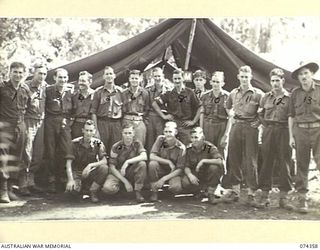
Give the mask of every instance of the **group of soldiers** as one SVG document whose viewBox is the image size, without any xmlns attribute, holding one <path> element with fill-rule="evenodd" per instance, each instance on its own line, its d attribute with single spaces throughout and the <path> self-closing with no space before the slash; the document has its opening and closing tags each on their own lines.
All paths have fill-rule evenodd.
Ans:
<svg viewBox="0 0 320 250">
<path fill-rule="evenodd" d="M 284 209 L 307 213 L 308 174 L 311 149 L 316 163 L 320 167 L 320 86 L 315 83 L 313 76 L 319 67 L 316 63 L 303 64 L 291 74 L 301 84 L 289 94 L 284 88 L 285 79 L 283 69 L 275 68 L 270 73 L 271 92 L 265 93 L 251 85 L 253 73 L 249 66 L 240 66 L 237 77 L 240 85 L 229 93 L 224 88 L 224 73 L 220 71 L 213 72 L 210 81 L 211 89 L 205 89 L 207 78 L 206 72 L 198 70 L 193 73 L 194 90 L 185 86 L 183 70 L 173 70 L 171 86 L 165 79 L 161 68 L 152 68 L 151 82 L 144 87 L 142 83 L 142 73 L 138 70 L 130 70 L 126 89 L 115 85 L 116 76 L 112 67 L 106 66 L 103 73 L 104 85 L 94 90 L 90 88 L 93 76 L 87 71 L 81 71 L 74 91 L 68 90 L 68 71 L 62 68 L 56 69 L 53 76 L 55 83 L 51 85 L 46 84 L 47 69 L 45 65 L 35 65 L 33 79 L 26 81 L 26 66 L 20 62 L 13 62 L 9 69 L 9 80 L 0 86 L 0 119 L 2 131 L 8 134 L 9 148 L 1 148 L 0 187 L 0 202 L 7 203 L 17 198 L 11 184 L 17 179 L 19 195 L 29 195 L 40 190 L 34 180 L 37 163 L 34 157 L 34 149 L 43 150 L 46 170 L 46 191 L 56 193 L 62 169 L 66 175 L 65 191 L 80 196 L 88 194 L 92 202 L 98 202 L 100 192 L 110 195 L 117 193 L 122 188 L 128 192 L 134 191 L 137 202 L 144 202 L 143 188 L 151 189 L 149 200 L 154 202 L 158 200 L 158 190 L 168 183 L 170 192 L 177 194 L 184 192 L 194 193 L 196 197 L 205 194 L 210 204 L 237 202 L 240 197 L 241 185 L 245 185 L 248 191 L 246 201 L 249 206 L 263 208 L 269 205 L 269 194 L 274 184 L 274 172 L 279 171 L 278 187 L 280 191 L 279 206 Z M 297 175 L 294 183 L 291 174 L 291 161 L 292 147 L 296 150 Z M 221 183 L 231 191 L 220 197 L 216 195 L 216 189 Z M 258 169 L 259 132 L 262 127 L 261 164 Z M 296 205 L 287 194 L 295 188 L 298 196 Z M 36 143 L 38 137 L 43 139 L 37 148 Z M 256 195 L 258 189 L 263 190 L 258 199 Z M 38 133 L 45 133 L 42 138 Z"/>
</svg>

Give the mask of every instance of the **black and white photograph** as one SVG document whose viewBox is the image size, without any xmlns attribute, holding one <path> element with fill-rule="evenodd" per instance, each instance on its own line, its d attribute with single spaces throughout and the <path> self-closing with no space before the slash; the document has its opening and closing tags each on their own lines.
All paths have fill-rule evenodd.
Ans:
<svg viewBox="0 0 320 250">
<path fill-rule="evenodd" d="M 320 16 L 282 16 L 272 17 L 220 16 L 207 18 L 67 17 L 0 17 L 0 221 L 63 221 L 156 220 L 304 220 L 316 221 L 320 219 L 320 50 Z"/>
</svg>

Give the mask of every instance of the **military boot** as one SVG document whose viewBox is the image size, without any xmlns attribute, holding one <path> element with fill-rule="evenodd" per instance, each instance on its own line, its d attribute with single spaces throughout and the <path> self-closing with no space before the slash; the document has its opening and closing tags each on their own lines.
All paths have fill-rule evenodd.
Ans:
<svg viewBox="0 0 320 250">
<path fill-rule="evenodd" d="M 257 204 L 255 204 L 257 208 L 265 208 L 270 206 L 269 191 L 262 191 L 260 198 L 256 203 Z"/>
<path fill-rule="evenodd" d="M 99 202 L 98 192 L 100 188 L 100 185 L 95 182 L 93 182 L 89 190 L 90 197 L 92 202 L 95 203 Z"/>
<path fill-rule="evenodd" d="M 293 206 L 288 198 L 287 192 L 280 191 L 279 207 L 287 210 L 290 211 L 294 210 L 294 206 Z"/>
<path fill-rule="evenodd" d="M 158 192 L 153 191 L 149 199 L 151 202 L 155 202 L 158 201 Z"/>
<path fill-rule="evenodd" d="M 301 193 L 300 192 L 298 199 L 298 203 L 295 210 L 296 210 L 296 212 L 304 214 L 308 213 L 309 211 L 306 195 L 307 194 Z"/>
<path fill-rule="evenodd" d="M 216 188 L 210 187 L 209 186 L 207 190 L 208 196 L 208 202 L 213 205 L 214 205 L 225 202 L 223 199 L 224 198 L 220 198 L 215 196 L 215 192 Z"/>
<path fill-rule="evenodd" d="M 140 191 L 135 191 L 135 194 L 137 203 L 141 203 L 145 202 L 145 200 Z"/>
<path fill-rule="evenodd" d="M 1 180 L 0 185 L 0 203 L 10 203 L 10 199 L 8 193 L 8 189 L 7 180 Z"/>
</svg>

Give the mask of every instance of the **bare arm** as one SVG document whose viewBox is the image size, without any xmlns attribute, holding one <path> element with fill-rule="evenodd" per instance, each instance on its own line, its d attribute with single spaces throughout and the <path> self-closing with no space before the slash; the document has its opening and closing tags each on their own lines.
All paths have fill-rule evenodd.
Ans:
<svg viewBox="0 0 320 250">
<path fill-rule="evenodd" d="M 152 104 L 152 106 L 157 113 L 158 113 L 161 118 L 166 119 L 164 118 L 165 116 L 161 110 L 157 102 L 155 100 Z"/>
<path fill-rule="evenodd" d="M 112 164 L 109 165 L 111 174 L 118 178 L 123 184 L 124 182 L 124 184 L 129 182 L 124 176 L 120 174 L 119 170 L 117 170 L 115 166 Z"/>
<path fill-rule="evenodd" d="M 169 163 L 172 163 L 170 160 L 163 158 L 159 156 L 154 153 L 151 153 L 150 156 L 150 160 L 156 161 L 160 163 L 160 164 L 169 165 L 171 164 Z"/>
<path fill-rule="evenodd" d="M 295 140 L 293 134 L 293 130 L 294 122 L 292 117 L 289 117 L 288 120 L 289 136 L 289 143 L 290 147 L 294 148 L 296 147 L 295 142 Z"/>
</svg>

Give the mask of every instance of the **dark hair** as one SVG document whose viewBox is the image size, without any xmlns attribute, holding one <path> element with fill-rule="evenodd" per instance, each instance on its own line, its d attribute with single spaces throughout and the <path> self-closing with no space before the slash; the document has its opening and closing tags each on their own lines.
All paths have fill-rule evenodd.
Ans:
<svg viewBox="0 0 320 250">
<path fill-rule="evenodd" d="M 136 69 L 131 70 L 129 72 L 129 78 L 130 76 L 130 75 L 135 74 L 135 75 L 139 75 L 140 76 L 141 75 L 141 71 Z"/>
<path fill-rule="evenodd" d="M 124 122 L 122 126 L 122 130 L 129 128 L 135 129 L 134 128 L 133 124 L 128 122 Z"/>
<path fill-rule="evenodd" d="M 93 78 L 92 74 L 87 71 L 80 71 L 79 73 L 79 77 L 82 76 L 87 76 L 88 81 L 91 83 L 92 81 L 92 76 Z"/>
<path fill-rule="evenodd" d="M 87 125 L 92 126 L 92 124 L 95 128 L 95 124 L 93 120 L 87 120 L 84 125 L 84 126 Z"/>
<path fill-rule="evenodd" d="M 246 65 L 245 66 L 241 66 L 239 69 L 239 73 L 242 72 L 247 73 L 251 73 L 252 75 L 252 70 L 250 66 Z"/>
<path fill-rule="evenodd" d="M 104 67 L 104 71 L 107 70 L 111 69 L 114 73 L 114 69 L 110 66 L 109 67 L 108 65 Z"/>
<path fill-rule="evenodd" d="M 283 70 L 279 68 L 275 68 L 271 70 L 269 74 L 270 77 L 275 76 L 277 76 L 283 79 L 285 75 Z"/>
<path fill-rule="evenodd" d="M 33 67 L 35 72 L 37 69 L 42 69 L 42 68 L 46 70 L 47 72 L 48 70 L 48 68 L 46 64 L 43 63 L 39 64 L 35 64 Z"/>
<path fill-rule="evenodd" d="M 175 69 L 173 72 L 173 74 L 182 74 L 183 76 L 184 72 L 183 70 L 179 68 L 180 69 Z"/>
<path fill-rule="evenodd" d="M 10 65 L 9 69 L 10 71 L 14 68 L 23 68 L 24 72 L 26 72 L 26 65 L 24 63 L 20 62 L 15 61 L 17 62 L 12 62 Z"/>
</svg>

